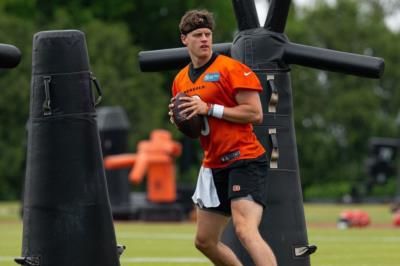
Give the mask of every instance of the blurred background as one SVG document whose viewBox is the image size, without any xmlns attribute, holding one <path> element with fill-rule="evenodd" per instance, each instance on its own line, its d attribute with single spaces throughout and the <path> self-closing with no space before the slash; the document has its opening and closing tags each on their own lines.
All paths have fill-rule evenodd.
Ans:
<svg viewBox="0 0 400 266">
<path fill-rule="evenodd" d="M 400 70 L 397 66 L 399 61 L 400 25 L 400 2 L 393 0 L 329 0 L 293 1 L 286 28 L 286 34 L 292 42 L 371 56 L 385 58 L 385 73 L 380 81 L 292 66 L 292 76 L 295 124 L 302 186 L 305 201 L 353 202 L 366 201 L 389 202 L 399 193 L 398 161 L 398 140 L 400 133 Z M 196 181 L 201 155 L 198 143 L 185 137 L 169 123 L 167 106 L 170 98 L 170 86 L 176 71 L 157 73 L 140 73 L 137 57 L 139 51 L 181 47 L 178 25 L 180 18 L 186 10 L 194 8 L 206 8 L 215 13 L 217 26 L 214 35 L 214 43 L 231 42 L 237 27 L 231 1 L 195 0 L 160 0 L 156 1 L 94 0 L 47 1 L 41 0 L 0 0 L 0 42 L 17 46 L 22 51 L 22 61 L 16 69 L 0 71 L 0 200 L 17 200 L 21 198 L 26 156 L 26 126 L 28 118 L 31 71 L 32 37 L 37 32 L 45 30 L 77 29 L 85 32 L 92 70 L 103 88 L 103 100 L 100 106 L 119 106 L 125 111 L 130 126 L 127 135 L 127 152 L 135 152 L 139 141 L 149 138 L 151 131 L 157 128 L 168 129 L 183 146 L 183 153 L 177 160 L 177 183 L 192 185 Z M 256 1 L 259 6 L 264 1 Z M 260 12 L 260 18 L 266 15 Z"/>
</svg>

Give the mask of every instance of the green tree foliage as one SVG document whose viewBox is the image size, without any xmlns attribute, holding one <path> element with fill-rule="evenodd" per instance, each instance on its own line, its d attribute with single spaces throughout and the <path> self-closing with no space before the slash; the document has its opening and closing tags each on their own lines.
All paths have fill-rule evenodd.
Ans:
<svg viewBox="0 0 400 266">
<path fill-rule="evenodd" d="M 164 0 L 162 1 L 137 1 L 135 9 L 131 15 L 128 24 L 135 36 L 135 40 L 143 46 L 149 49 L 162 49 L 182 46 L 180 39 L 180 34 L 178 29 L 178 25 L 181 17 L 187 10 L 195 8 L 199 9 L 206 8 L 213 11 L 216 21 L 217 26 L 214 35 L 215 42 L 224 42 L 231 41 L 236 24 L 234 17 L 233 8 L 230 1 L 196 0 Z M 146 13 L 146 17 L 141 15 Z"/>
<path fill-rule="evenodd" d="M 74 25 L 86 24 L 90 21 L 95 19 L 103 21 L 107 23 L 121 22 L 127 25 L 131 34 L 133 42 L 143 48 L 148 49 L 164 49 L 170 47 L 181 46 L 178 27 L 180 18 L 187 10 L 195 8 L 199 9 L 206 8 L 213 11 L 215 15 L 217 23 L 217 28 L 214 34 L 216 42 L 226 41 L 230 41 L 234 32 L 236 24 L 231 1 L 197 0 L 167 0 L 151 1 L 139 0 L 135 1 L 115 0 L 69 0 L 71 1 L 57 0 L 50 1 L 44 0 L 3 0 L 0 4 L 5 11 L 16 15 L 20 17 L 33 19 L 40 26 L 47 26 L 50 21 L 57 20 L 59 8 L 64 9 L 69 15 L 69 22 Z"/>
<path fill-rule="evenodd" d="M 399 101 L 397 85 L 399 75 L 398 68 L 394 67 L 398 59 L 398 51 L 399 35 L 390 31 L 384 23 L 385 11 L 378 1 L 360 1 L 338 0 L 336 5 L 330 5 L 320 0 L 315 8 L 296 10 L 290 20 L 287 32 L 293 42 L 331 49 L 385 58 L 386 70 L 382 80 L 374 80 L 340 74 L 308 69 L 301 67 L 294 67 L 292 72 L 294 92 L 295 120 L 299 157 L 303 187 L 307 195 L 307 188 L 311 186 L 333 185 L 339 182 L 347 182 L 349 186 L 359 180 L 365 179 L 366 175 L 363 168 L 363 163 L 366 156 L 368 139 L 373 136 L 390 137 L 395 137 L 399 134 L 396 122 Z"/>
<path fill-rule="evenodd" d="M 25 155 L 26 132 L 25 127 L 29 110 L 29 89 L 31 68 L 30 67 L 31 47 L 32 37 L 33 28 L 28 21 L 5 14 L 0 11 L 0 43 L 10 43 L 19 47 L 23 55 L 22 61 L 18 69 L 6 70 L 0 70 L 0 84 L 1 89 L 0 100 L 0 199 L 5 198 L 14 198 L 19 192 L 21 178 L 23 174 Z"/>
</svg>

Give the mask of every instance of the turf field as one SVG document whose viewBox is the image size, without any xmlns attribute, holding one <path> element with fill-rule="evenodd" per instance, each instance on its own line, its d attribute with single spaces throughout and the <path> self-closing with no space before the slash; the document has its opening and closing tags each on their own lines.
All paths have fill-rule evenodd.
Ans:
<svg viewBox="0 0 400 266">
<path fill-rule="evenodd" d="M 400 228 L 391 227 L 391 216 L 388 205 L 363 205 L 353 206 L 306 204 L 305 209 L 308 230 L 309 242 L 318 246 L 318 250 L 311 258 L 311 266 L 400 266 Z M 211 265 L 201 254 L 194 249 L 193 242 L 194 224 L 189 222 L 181 223 L 152 223 L 130 222 L 117 222 L 115 225 L 118 243 L 126 245 L 127 249 L 121 257 L 121 266 L 136 265 L 156 266 L 179 265 L 194 266 Z M 18 218 L 19 207 L 17 203 L 0 203 L 0 266 L 16 266 L 12 259 L 20 255 L 22 242 L 21 238 L 22 230 L 21 222 Z M 373 224 L 366 228 L 357 228 L 345 230 L 336 229 L 335 223 L 338 215 L 342 210 L 356 208 L 368 211 Z"/>
</svg>

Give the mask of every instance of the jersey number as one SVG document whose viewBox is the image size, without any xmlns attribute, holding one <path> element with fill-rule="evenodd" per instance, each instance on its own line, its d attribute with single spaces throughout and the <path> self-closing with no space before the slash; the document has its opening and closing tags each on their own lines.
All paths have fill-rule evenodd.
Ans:
<svg viewBox="0 0 400 266">
<path fill-rule="evenodd" d="M 203 120 L 204 124 L 203 122 L 204 127 L 202 128 L 201 133 L 204 137 L 205 136 L 209 135 L 210 131 L 208 119 L 206 116 L 203 116 Z"/>
</svg>

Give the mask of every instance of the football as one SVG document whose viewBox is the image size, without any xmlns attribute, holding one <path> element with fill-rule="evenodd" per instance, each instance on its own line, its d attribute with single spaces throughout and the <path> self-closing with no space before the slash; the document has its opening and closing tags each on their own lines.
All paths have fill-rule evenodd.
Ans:
<svg viewBox="0 0 400 266">
<path fill-rule="evenodd" d="M 201 134 L 201 133 L 203 126 L 203 116 L 199 115 L 194 115 L 191 119 L 187 119 L 186 116 L 181 114 L 182 109 L 179 109 L 179 105 L 185 102 L 185 101 L 180 98 L 187 95 L 184 93 L 178 93 L 175 97 L 175 99 L 173 103 L 174 105 L 173 110 L 172 108 L 173 118 L 175 123 L 178 128 L 182 133 L 191 138 L 198 138 Z"/>
</svg>

